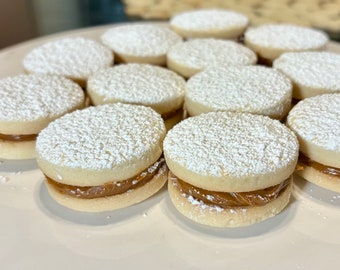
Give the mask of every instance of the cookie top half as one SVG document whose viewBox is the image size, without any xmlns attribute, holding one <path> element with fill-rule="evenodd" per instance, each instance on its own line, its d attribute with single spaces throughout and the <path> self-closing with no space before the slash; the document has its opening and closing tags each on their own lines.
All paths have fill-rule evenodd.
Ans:
<svg viewBox="0 0 340 270">
<path fill-rule="evenodd" d="M 98 42 L 94 40 L 81 37 L 69 37 L 50 41 L 32 50 L 24 58 L 23 63 L 24 69 L 30 73 L 38 73 L 64 76 L 73 80 L 84 86 L 88 76 L 98 69 L 111 66 L 113 64 L 114 56 L 110 50 Z"/>
<path fill-rule="evenodd" d="M 38 164 L 44 173 L 51 178 L 65 184 L 81 186 L 89 186 L 100 185 L 105 183 L 124 180 L 137 175 L 154 163 L 162 155 L 162 144 L 165 133 L 165 126 L 162 117 L 149 107 L 116 103 L 112 104 L 91 107 L 68 114 L 54 121 L 38 135 L 36 146 Z"/>
<path fill-rule="evenodd" d="M 232 191 L 236 192 L 257 190 L 278 184 L 289 177 L 294 171 L 298 156 L 298 142 L 294 133 L 278 121 L 265 116 L 244 113 L 222 112 L 210 112 L 199 116 L 188 118 L 181 122 L 168 132 L 164 142 L 164 155 L 170 170 L 179 178 L 195 186 L 209 190 L 227 192 Z"/>
<path fill-rule="evenodd" d="M 71 80 L 59 76 L 39 74 L 32 74 L 30 75 L 21 75 L 5 78 L 0 80 L 0 133 L 5 134 L 19 135 L 26 134 L 37 134 L 40 130 L 44 128 L 53 120 L 67 113 L 84 106 L 84 93 L 80 86 Z"/>
<path fill-rule="evenodd" d="M 292 85 L 289 79 L 278 71 L 271 68 L 260 66 L 232 66 L 228 67 L 210 68 L 202 72 L 197 74 L 189 79 L 186 85 L 185 98 L 185 107 L 189 114 L 193 116 L 212 111 L 228 111 L 245 112 L 266 115 L 275 119 L 282 119 L 288 112 L 291 106 L 292 94 Z"/>
<path fill-rule="evenodd" d="M 302 100 L 289 112 L 287 119 L 287 125 L 296 133 L 300 143 L 300 151 L 306 156 L 322 164 L 339 168 L 340 166 L 340 93 L 336 93 L 332 94 L 324 94 Z"/>
<path fill-rule="evenodd" d="M 186 11 L 173 16 L 170 20 L 170 27 L 186 39 L 195 38 L 225 38 L 229 39 L 236 38 L 244 32 L 249 23 L 249 19 L 244 15 L 235 11 L 219 9 L 202 9 L 200 10 Z"/>
<path fill-rule="evenodd" d="M 291 52 L 282 54 L 279 58 L 274 61 L 273 66 L 274 68 L 279 70 L 289 77 L 294 84 L 293 96 L 297 99 L 302 99 L 322 94 L 329 93 L 340 92 L 340 54 L 329 52 Z"/>
<path fill-rule="evenodd" d="M 160 65 L 164 65 L 166 58 L 165 59 L 166 54 L 170 48 L 183 40 L 180 36 L 168 28 L 164 26 L 148 24 L 126 24 L 109 29 L 102 34 L 101 41 L 113 51 L 117 57 L 117 61 L 125 63 L 144 63 Z"/>
<path fill-rule="evenodd" d="M 184 99 L 185 81 L 181 76 L 170 70 L 158 66 L 147 64 L 139 64 L 132 63 L 117 65 L 112 68 L 104 69 L 92 75 L 89 79 L 87 85 L 87 90 L 92 102 L 96 105 L 119 102 L 149 106 L 161 114 L 166 114 L 171 113 L 181 108 Z"/>
<path fill-rule="evenodd" d="M 329 40 L 328 36 L 323 32 L 312 28 L 288 24 L 267 24 L 256 27 L 250 28 L 245 32 L 244 39 L 246 45 L 257 53 L 261 57 L 271 60 L 275 59 L 285 52 L 308 51 L 315 51 L 324 49 Z"/>
</svg>

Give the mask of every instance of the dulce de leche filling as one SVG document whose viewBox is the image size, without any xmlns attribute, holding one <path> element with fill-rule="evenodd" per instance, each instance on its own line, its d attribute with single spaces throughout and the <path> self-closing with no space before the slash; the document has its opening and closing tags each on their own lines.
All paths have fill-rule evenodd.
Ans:
<svg viewBox="0 0 340 270">
<path fill-rule="evenodd" d="M 248 192 L 221 192 L 211 191 L 196 187 L 189 184 L 179 179 L 171 173 L 170 177 L 174 184 L 181 193 L 187 196 L 191 196 L 195 199 L 201 201 L 207 205 L 218 206 L 222 208 L 239 207 L 257 206 L 261 206 L 266 204 L 279 197 L 280 194 L 285 191 L 288 186 L 290 182 L 290 178 L 284 181 L 277 185 L 266 188 L 265 189 Z"/>
<path fill-rule="evenodd" d="M 96 186 L 78 186 L 68 185 L 57 182 L 46 176 L 45 176 L 48 183 L 53 186 L 56 190 L 62 194 L 84 199 L 90 199 L 103 197 L 116 195 L 124 193 L 130 190 L 135 189 L 144 185 L 148 182 L 155 176 L 164 172 L 167 168 L 165 161 L 163 157 L 162 157 L 148 168 L 139 174 L 134 177 L 124 180 L 117 182 L 108 182 L 102 185 Z"/>
<path fill-rule="evenodd" d="M 317 170 L 322 173 L 333 176 L 338 177 L 340 177 L 340 169 L 335 167 L 332 167 L 322 164 L 310 159 L 300 152 L 299 157 L 299 161 L 297 169 L 299 171 L 303 170 L 306 167 L 311 167 Z"/>
<path fill-rule="evenodd" d="M 14 135 L 0 134 L 0 139 L 3 140 L 17 142 L 30 141 L 35 141 L 38 135 L 36 134 L 18 135 Z"/>
</svg>

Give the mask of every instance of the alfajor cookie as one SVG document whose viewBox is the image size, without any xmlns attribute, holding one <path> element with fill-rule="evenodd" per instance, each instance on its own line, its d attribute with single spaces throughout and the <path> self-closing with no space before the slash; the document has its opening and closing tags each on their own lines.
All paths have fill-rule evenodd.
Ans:
<svg viewBox="0 0 340 270">
<path fill-rule="evenodd" d="M 168 132 L 164 141 L 164 156 L 170 170 L 169 175 L 168 189 L 171 200 L 180 213 L 196 222 L 207 225 L 219 227 L 239 227 L 256 223 L 274 216 L 281 212 L 289 202 L 292 182 L 292 177 L 298 157 L 298 142 L 294 133 L 278 121 L 265 116 L 244 113 L 226 112 L 211 112 L 202 115 L 185 119 Z"/>
<path fill-rule="evenodd" d="M 210 68 L 192 77 L 187 81 L 185 93 L 185 109 L 190 117 L 213 111 L 227 111 L 244 112 L 265 115 L 275 119 L 283 119 L 291 108 L 292 94 L 292 85 L 289 79 L 278 71 L 271 68 L 260 66 L 232 66 L 228 67 Z"/>
<path fill-rule="evenodd" d="M 36 147 L 38 165 L 46 177 L 46 182 L 50 195 L 60 204 L 72 209 L 87 212 L 99 212 L 123 208 L 141 202 L 154 194 L 164 185 L 167 179 L 167 168 L 162 153 L 162 145 L 166 130 L 161 116 L 149 107 L 119 103 L 91 107 L 68 114 L 54 121 L 38 135 Z"/>
<path fill-rule="evenodd" d="M 340 93 L 324 94 L 302 100 L 289 112 L 287 119 L 287 126 L 295 132 L 300 143 L 300 153 L 299 162 L 297 168 L 297 173 L 305 179 L 319 186 L 333 191 L 340 192 Z"/>
<path fill-rule="evenodd" d="M 235 39 L 242 35 L 246 29 L 249 23 L 249 19 L 244 15 L 235 11 L 220 9 L 202 9 L 198 10 L 187 11 L 174 15 L 170 20 L 170 27 L 176 32 L 186 39 L 197 38 L 212 38 L 231 39 Z"/>
<path fill-rule="evenodd" d="M 52 121 L 68 112 L 84 107 L 84 95 L 83 91 L 79 85 L 68 79 L 57 76 L 38 74 L 32 74 L 30 75 L 21 75 L 0 79 L 0 158 L 9 159 L 30 159 L 35 158 L 35 145 L 37 134 Z"/>
<path fill-rule="evenodd" d="M 184 99 L 185 80 L 174 72 L 162 67 L 146 64 L 135 64 L 131 63 L 118 65 L 112 68 L 104 69 L 92 75 L 87 82 L 87 92 L 93 105 L 99 105 L 120 102 L 122 103 L 137 104 L 151 107 L 157 112 L 161 114 L 165 122 L 167 129 L 169 129 L 183 118 L 183 112 L 182 107 Z"/>
<path fill-rule="evenodd" d="M 108 67 L 113 65 L 114 56 L 110 50 L 95 40 L 79 37 L 71 37 L 54 40 L 46 43 L 32 50 L 24 57 L 23 64 L 25 70 L 29 73 L 38 73 L 64 76 L 73 80 L 78 83 L 83 87 L 85 87 L 88 76 L 100 68 Z"/>
<path fill-rule="evenodd" d="M 214 67 L 236 65 L 251 65 L 256 64 L 257 60 L 256 54 L 248 48 L 236 42 L 232 41 L 213 39 L 206 38 L 208 39 L 195 39 L 180 43 L 170 49 L 167 55 L 167 67 L 170 69 L 175 71 L 179 74 L 186 78 L 188 78 L 207 68 Z"/>
<path fill-rule="evenodd" d="M 260 62 L 271 65 L 273 60 L 279 57 L 283 53 L 288 52 L 311 51 L 319 51 L 324 49 L 329 40 L 328 36 L 322 31 L 307 27 L 289 24 L 266 24 L 251 28 L 249 28 L 244 35 L 244 41 L 247 46 L 258 54 Z"/>
<path fill-rule="evenodd" d="M 176 33 L 164 26 L 148 24 L 127 24 L 112 28 L 104 32 L 100 40 L 107 46 L 112 49 L 116 57 L 116 61 L 122 63 L 144 63 L 158 65 L 165 65 L 166 61 L 166 55 L 169 49 L 176 44 L 182 41 L 182 38 Z"/>
<path fill-rule="evenodd" d="M 296 53 L 285 53 L 273 62 L 273 67 L 277 69 L 289 77 L 293 83 L 293 97 L 298 100 L 322 94 L 340 92 L 340 55 L 335 53 L 327 52 L 300 52 Z"/>
</svg>

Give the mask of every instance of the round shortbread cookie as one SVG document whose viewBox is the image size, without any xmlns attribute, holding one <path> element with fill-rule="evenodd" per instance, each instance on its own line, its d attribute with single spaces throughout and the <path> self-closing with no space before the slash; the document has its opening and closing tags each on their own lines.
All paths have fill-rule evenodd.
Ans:
<svg viewBox="0 0 340 270">
<path fill-rule="evenodd" d="M 59 75 L 67 77 L 77 82 L 83 87 L 85 87 L 88 76 L 99 69 L 104 67 L 108 67 L 113 65 L 114 56 L 110 50 L 98 42 L 80 37 L 76 37 L 72 38 L 65 38 L 54 40 L 34 49 L 26 55 L 23 61 L 23 65 L 26 71 L 30 73 L 37 73 Z"/>
<path fill-rule="evenodd" d="M 196 39 L 188 41 L 176 45 L 167 54 L 167 67 L 175 71 L 184 77 L 188 78 L 201 71 L 207 68 L 214 67 L 236 65 L 254 65 L 257 61 L 257 56 L 253 51 L 242 45 L 232 41 L 213 39 Z"/>
<path fill-rule="evenodd" d="M 311 28 L 288 24 L 269 24 L 265 25 L 261 25 L 257 27 L 251 28 L 246 31 L 244 37 L 245 44 L 259 55 L 259 57 L 271 61 L 279 57 L 282 53 L 286 52 L 309 51 L 315 51 L 324 49 L 329 39 L 325 33 Z"/>
<path fill-rule="evenodd" d="M 273 62 L 273 67 L 279 70 L 289 77 L 292 81 L 294 86 L 293 89 L 293 97 L 297 99 L 302 99 L 318 95 L 327 93 L 340 92 L 340 55 L 335 53 L 327 52 L 299 52 L 295 53 L 285 53 Z"/>
<path fill-rule="evenodd" d="M 299 102 L 289 113 L 287 119 L 287 126 L 295 132 L 300 142 L 300 150 L 304 155 L 313 160 L 324 165 L 340 168 L 340 93 L 335 93 L 333 94 L 325 94 L 305 99 Z"/>
<path fill-rule="evenodd" d="M 280 213 L 289 202 L 291 191 L 291 182 L 289 185 L 277 198 L 266 204 L 261 206 L 244 207 L 222 208 L 218 206 L 208 205 L 203 202 L 180 192 L 177 188 L 173 181 L 169 180 L 168 183 L 168 187 L 169 195 L 173 204 L 179 212 L 188 218 L 198 223 L 215 227 L 239 227 L 251 225 L 263 221 Z"/>
<path fill-rule="evenodd" d="M 249 19 L 244 15 L 240 13 L 228 10 L 218 9 L 200 9 L 202 10 L 187 11 L 173 16 L 170 20 L 170 27 L 179 34 L 186 39 L 195 38 L 220 38 L 229 39 L 236 38 L 243 34 L 249 23 Z"/>
<path fill-rule="evenodd" d="M 54 121 L 38 135 L 36 147 L 38 165 L 47 176 L 60 183 L 78 186 L 95 186 L 110 182 L 121 181 L 136 176 L 158 160 L 162 153 L 162 143 L 166 132 L 163 120 L 160 115 L 150 108 L 144 106 L 117 103 L 92 107 L 68 114 Z"/>
<path fill-rule="evenodd" d="M 177 177 L 190 184 L 207 190 L 227 192 L 238 192 L 258 190 L 278 184 L 290 177 L 295 168 L 298 156 L 298 142 L 294 133 L 278 121 L 265 116 L 231 112 L 211 112 L 202 115 L 185 119 L 168 132 L 164 142 L 164 155 L 169 168 Z"/>
<path fill-rule="evenodd" d="M 182 41 L 182 38 L 174 32 L 166 27 L 148 24 L 126 24 L 128 25 L 117 26 L 106 31 L 101 37 L 102 42 L 110 48 L 112 49 L 116 56 L 118 62 L 131 63 L 131 62 L 140 63 L 145 63 L 159 65 L 165 65 L 166 61 L 166 55 L 169 49 L 176 44 Z"/>
<path fill-rule="evenodd" d="M 194 116 L 211 111 L 227 111 L 246 112 L 265 115 L 277 119 L 282 119 L 288 112 L 291 106 L 292 96 L 292 85 L 289 79 L 279 72 L 273 69 L 261 66 L 233 66 L 229 67 L 210 68 L 190 78 L 186 84 L 185 99 L 185 108 L 190 116 Z"/>
<path fill-rule="evenodd" d="M 120 102 L 148 106 L 152 108 L 159 113 L 163 115 L 173 113 L 182 107 L 184 98 L 185 80 L 174 72 L 161 67 L 147 64 L 122 64 L 111 68 L 102 70 L 92 75 L 89 79 L 87 85 L 87 91 L 93 104 L 96 105 Z"/>
<path fill-rule="evenodd" d="M 25 139 L 24 137 L 30 136 L 34 137 L 53 120 L 67 113 L 83 107 L 85 99 L 83 91 L 79 85 L 68 79 L 62 77 L 42 74 L 33 74 L 29 75 L 21 75 L 0 79 L 0 157 L 10 159 L 26 159 L 35 157 L 35 139 Z M 5 136 L 18 137 L 17 139 L 6 138 Z"/>
</svg>

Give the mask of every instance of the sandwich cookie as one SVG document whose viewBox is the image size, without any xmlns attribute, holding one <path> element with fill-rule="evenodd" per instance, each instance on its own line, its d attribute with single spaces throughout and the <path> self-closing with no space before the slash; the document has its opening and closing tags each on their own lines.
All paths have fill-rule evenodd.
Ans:
<svg viewBox="0 0 340 270">
<path fill-rule="evenodd" d="M 257 60 L 256 54 L 248 48 L 236 42 L 232 41 L 213 39 L 195 39 L 175 45 L 167 54 L 167 64 L 168 68 L 175 71 L 179 74 L 186 78 L 188 78 L 205 69 L 210 67 L 214 67 L 236 65 L 251 65 L 256 64 Z"/>
<path fill-rule="evenodd" d="M 131 63 L 118 65 L 112 68 L 104 69 L 92 75 L 89 79 L 87 85 L 87 91 L 93 105 L 97 105 L 120 102 L 122 103 L 137 104 L 151 107 L 162 116 L 165 121 L 165 126 L 169 129 L 183 118 L 183 112 L 182 107 L 184 98 L 185 80 L 174 72 L 162 67 L 146 64 L 135 64 Z"/>
<path fill-rule="evenodd" d="M 250 28 L 245 32 L 244 41 L 246 45 L 258 54 L 259 61 L 265 64 L 271 65 L 273 60 L 279 57 L 283 53 L 288 52 L 311 51 L 319 51 L 324 49 L 329 40 L 328 36 L 324 32 L 306 27 L 288 24 L 269 24 L 267 25 L 261 25 L 257 27 Z"/>
<path fill-rule="evenodd" d="M 278 121 L 265 116 L 231 112 L 211 112 L 202 115 L 185 119 L 168 132 L 164 141 L 164 154 L 167 164 L 170 169 L 168 187 L 170 197 L 177 210 L 189 219 L 202 224 L 218 227 L 239 227 L 253 224 L 274 216 L 281 212 L 289 202 L 292 182 L 292 174 L 295 168 L 298 156 L 298 142 L 294 133 Z"/>
<path fill-rule="evenodd" d="M 340 101 L 340 93 L 332 94 L 324 94 L 302 100 L 289 112 L 287 119 L 287 126 L 295 132 L 300 143 L 300 153 L 299 162 L 297 168 L 297 173 L 308 181 L 329 190 L 340 192 Z"/>
<path fill-rule="evenodd" d="M 84 95 L 83 91 L 79 85 L 68 79 L 62 77 L 42 74 L 32 74 L 30 75 L 21 75 L 0 79 L 0 158 L 7 159 L 30 159 L 35 158 L 35 145 L 37 134 L 52 121 L 61 116 L 67 113 L 84 107 Z"/>
<path fill-rule="evenodd" d="M 292 96 L 292 85 L 289 79 L 284 75 L 278 71 L 271 68 L 260 66 L 232 66 L 228 67 L 210 68 L 190 78 L 186 84 L 185 99 L 185 109 L 190 117 L 213 111 L 226 111 L 245 112 L 264 115 L 280 120 L 284 118 L 288 112 L 291 106 Z"/>
<path fill-rule="evenodd" d="M 300 100 L 306 98 L 322 94 L 329 93 L 340 92 L 340 55 L 335 53 L 327 52 L 300 52 L 296 53 L 285 53 L 273 62 L 273 67 L 279 70 L 289 77 L 293 83 L 293 98 Z"/>
<path fill-rule="evenodd" d="M 246 29 L 249 23 L 249 19 L 244 15 L 240 13 L 228 10 L 218 9 L 203 9 L 199 10 L 187 11 L 173 16 L 170 20 L 170 28 L 186 39 L 197 38 L 212 38 L 231 39 L 235 39 L 242 35 Z"/>
<path fill-rule="evenodd" d="M 100 68 L 112 66 L 114 57 L 111 51 L 100 43 L 93 40 L 80 37 L 74 37 L 72 38 L 63 38 L 48 42 L 39 47 L 35 48 L 26 55 L 23 61 L 23 66 L 28 73 L 40 73 L 64 76 L 71 79 L 80 84 L 80 86 L 85 87 L 88 76 Z"/>
<path fill-rule="evenodd" d="M 144 106 L 117 103 L 91 107 L 68 114 L 54 121 L 38 135 L 36 147 L 38 165 L 46 177 L 46 182 L 50 195 L 60 204 L 75 210 L 89 212 L 102 212 L 126 207 L 142 201 L 156 193 L 165 183 L 167 179 L 167 168 L 162 153 L 162 145 L 165 134 L 165 127 L 161 116 L 152 109 Z"/>
<path fill-rule="evenodd" d="M 101 37 L 102 42 L 107 46 L 112 49 L 116 56 L 116 61 L 126 63 L 144 63 L 158 65 L 165 65 L 166 61 L 166 55 L 169 49 L 176 44 L 182 41 L 182 38 L 176 33 L 166 27 L 148 24 L 126 24 L 128 25 L 117 26 L 106 31 Z"/>
</svg>

